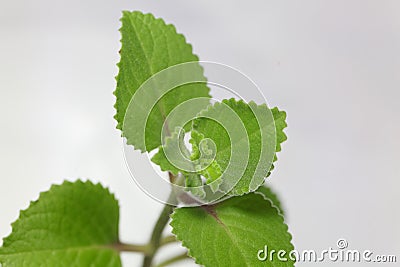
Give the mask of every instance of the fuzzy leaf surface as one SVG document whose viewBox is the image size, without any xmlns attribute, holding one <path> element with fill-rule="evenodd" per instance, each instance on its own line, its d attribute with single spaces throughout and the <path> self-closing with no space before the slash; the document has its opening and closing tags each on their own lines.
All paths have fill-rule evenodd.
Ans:
<svg viewBox="0 0 400 267">
<path fill-rule="evenodd" d="M 249 156 L 247 162 L 241 162 L 246 169 L 233 190 L 233 194 L 238 195 L 254 190 L 260 186 L 273 168 L 272 162 L 277 160 L 276 153 L 281 150 L 281 143 L 287 139 L 284 129 L 287 125 L 285 121 L 286 117 L 286 113 L 276 108 L 270 109 L 265 105 L 257 105 L 251 102 L 248 104 L 242 101 L 237 101 L 233 99 L 229 99 L 215 104 L 207 109 L 200 112 L 200 116 L 211 116 L 217 120 L 201 117 L 194 120 L 190 143 L 192 144 L 191 156 L 192 164 L 198 165 L 193 168 L 202 167 L 200 171 L 195 172 L 204 176 L 209 183 L 217 180 L 226 169 L 230 162 L 234 145 L 227 129 L 226 124 L 232 123 L 233 119 L 219 119 L 218 116 L 223 116 L 221 111 L 225 105 L 235 112 L 245 127 L 245 136 L 249 143 Z M 165 148 L 183 146 L 182 141 L 177 139 L 178 135 L 173 135 L 151 160 L 160 166 L 163 171 L 170 171 L 175 174 L 180 173 L 187 175 L 187 169 L 182 169 L 173 164 L 174 160 L 172 157 L 167 158 L 164 152 Z M 200 158 L 201 154 L 199 148 L 201 141 L 207 138 L 210 139 L 216 144 L 216 154 L 215 159 Z M 275 135 L 271 137 L 271 132 L 267 122 L 260 125 L 256 115 L 262 113 L 267 115 L 269 111 L 274 125 L 274 131 Z M 263 141 L 270 146 L 264 146 L 264 151 L 262 151 L 262 142 L 261 138 L 276 138 L 275 142 Z M 236 152 L 245 155 L 247 151 L 236 150 Z M 203 167 L 208 164 L 207 168 Z"/>
<path fill-rule="evenodd" d="M 114 93 L 117 98 L 115 106 L 117 113 L 115 117 L 118 123 L 117 128 L 123 131 L 123 135 L 134 148 L 143 151 L 150 151 L 161 145 L 161 131 L 168 115 L 176 106 L 190 99 L 201 97 L 209 97 L 209 89 L 205 83 L 195 83 L 179 86 L 163 95 L 157 102 L 148 104 L 146 101 L 157 94 L 157 85 L 147 91 L 143 100 L 135 102 L 137 113 L 129 116 L 138 116 L 145 112 L 150 112 L 149 116 L 139 125 L 134 122 L 129 125 L 123 125 L 124 121 L 131 99 L 142 85 L 151 77 L 161 71 L 178 64 L 188 62 L 198 61 L 198 57 L 193 54 L 191 45 L 187 43 L 184 36 L 178 33 L 173 25 L 166 24 L 162 19 L 157 19 L 151 14 L 144 14 L 138 11 L 132 12 L 125 11 L 121 20 L 123 25 L 120 30 L 122 37 L 121 41 L 122 45 L 120 53 L 121 57 L 119 64 L 119 73 L 117 77 L 117 87 Z M 202 68 L 198 67 L 195 74 L 205 81 Z M 139 139 L 145 134 L 144 143 Z"/>
<path fill-rule="evenodd" d="M 77 266 L 90 266 L 121 267 L 119 252 L 112 248 L 118 241 L 119 205 L 113 194 L 99 184 L 78 181 L 74 183 L 65 182 L 61 185 L 53 185 L 49 191 L 41 193 L 39 199 L 31 203 L 28 209 L 21 211 L 19 219 L 12 224 L 12 233 L 3 240 L 3 245 L 0 249 L 0 261 L 3 267 L 27 267 L 41 266 L 48 267 L 59 266 L 64 267 Z"/>
<path fill-rule="evenodd" d="M 262 194 L 258 193 L 251 193 L 238 197 L 234 197 L 212 206 L 178 208 L 173 212 L 171 225 L 173 228 L 173 232 L 182 243 L 189 251 L 189 255 L 195 259 L 197 263 L 209 267 L 215 267 L 236 266 L 241 267 L 246 266 L 250 267 L 261 266 L 285 267 L 294 266 L 294 262 L 288 257 L 288 253 L 295 248 L 291 243 L 291 236 L 288 232 L 288 228 L 278 210 L 272 205 L 271 201 L 264 198 Z M 271 261 L 260 261 L 257 256 L 259 250 L 263 250 L 266 245 L 269 251 L 274 250 L 284 250 L 289 261 L 280 261 L 276 258 Z"/>
</svg>

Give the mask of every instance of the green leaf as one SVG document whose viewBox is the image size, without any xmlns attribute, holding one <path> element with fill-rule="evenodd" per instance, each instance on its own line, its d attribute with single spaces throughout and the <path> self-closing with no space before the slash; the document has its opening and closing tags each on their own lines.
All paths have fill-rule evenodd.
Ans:
<svg viewBox="0 0 400 267">
<path fill-rule="evenodd" d="M 284 111 L 279 110 L 277 107 L 275 107 L 271 109 L 271 111 L 273 115 L 276 129 L 276 140 L 277 138 L 276 146 L 276 150 L 277 152 L 281 151 L 281 144 L 288 139 L 287 138 L 287 137 L 283 130 L 287 127 L 286 118 L 286 112 Z"/>
<path fill-rule="evenodd" d="M 121 33 L 122 39 L 121 58 L 119 64 L 119 73 L 117 77 L 117 87 L 114 93 L 117 98 L 115 106 L 117 111 L 115 118 L 118 123 L 117 128 L 123 131 L 123 135 L 134 148 L 143 151 L 150 151 L 161 145 L 161 132 L 166 118 L 173 109 L 185 101 L 199 97 L 209 98 L 209 88 L 206 86 L 202 68 L 198 64 L 193 73 L 188 74 L 199 78 L 204 83 L 193 83 L 179 86 L 169 91 L 158 100 L 159 86 L 169 82 L 164 80 L 158 81 L 140 96 L 144 95 L 143 99 L 137 99 L 130 113 L 129 108 L 130 102 L 139 89 L 149 78 L 163 70 L 180 63 L 198 61 L 198 57 L 193 54 L 191 45 L 187 43 L 183 35 L 177 33 L 174 25 L 168 25 L 161 19 L 157 19 L 151 14 L 144 14 L 138 11 L 132 12 L 123 12 Z M 167 75 L 162 79 L 174 79 L 181 75 L 174 73 L 172 78 Z M 143 120 L 135 121 L 135 117 L 144 117 Z M 133 121 L 123 121 L 131 116 Z M 153 96 L 155 103 L 149 103 Z M 144 116 L 148 112 L 150 116 Z M 194 70 L 190 68 L 189 72 Z"/>
<path fill-rule="evenodd" d="M 192 192 L 195 196 L 204 197 L 205 193 L 202 187 L 203 183 L 201 178 L 199 174 L 195 173 L 190 173 L 178 168 L 175 164 L 179 164 L 179 166 L 187 166 L 186 169 L 194 168 L 194 163 L 190 161 L 191 155 L 184 143 L 184 131 L 180 131 L 180 129 L 176 129 L 170 137 L 166 138 L 164 146 L 160 146 L 159 151 L 152 157 L 152 161 L 160 166 L 162 171 L 168 171 L 177 176 L 179 172 L 184 173 L 185 179 L 185 186 L 188 187 L 188 191 Z M 170 149 L 175 153 L 170 153 L 168 160 L 163 148 Z"/>
<path fill-rule="evenodd" d="M 191 159 L 195 165 L 195 169 L 198 169 L 197 173 L 203 175 L 206 179 L 207 184 L 211 183 L 217 180 L 221 176 L 222 172 L 220 166 L 214 158 L 215 154 L 214 152 L 215 148 L 210 141 L 204 141 L 206 140 L 204 135 L 196 131 L 192 131 L 191 136 L 190 142 L 193 150 L 191 155 Z M 218 183 L 215 183 L 216 185 L 214 192 L 218 187 Z"/>
<path fill-rule="evenodd" d="M 193 122 L 193 127 L 194 131 L 213 141 L 216 147 L 216 153 L 215 160 L 218 170 L 214 172 L 226 174 L 229 165 L 242 169 L 243 173 L 238 181 L 230 193 L 235 195 L 239 195 L 253 191 L 259 187 L 264 181 L 272 162 L 275 152 L 275 131 L 273 123 L 273 118 L 270 111 L 266 105 L 257 105 L 253 102 L 247 103 L 233 99 L 223 100 L 221 104 L 216 103 L 214 106 L 200 113 L 200 117 Z M 234 130 L 229 130 L 227 126 L 232 126 L 236 119 L 232 116 L 229 118 L 223 117 L 224 110 L 227 106 L 235 113 L 239 120 L 238 126 L 232 127 Z M 233 171 L 231 175 L 237 181 L 240 171 Z M 245 129 L 243 133 L 238 135 L 239 130 L 241 123 Z M 246 150 L 242 142 L 248 142 L 248 147 Z M 239 157 L 239 161 L 233 162 L 234 156 Z M 232 133 L 236 134 L 240 137 L 235 140 Z M 248 153 L 248 159 L 246 159 L 246 153 Z"/>
<path fill-rule="evenodd" d="M 262 193 L 266 199 L 269 199 L 275 207 L 279 210 L 282 215 L 284 215 L 284 211 L 282 207 L 282 205 L 276 193 L 270 187 L 265 184 L 262 187 L 261 185 L 257 191 L 258 192 Z"/>
<path fill-rule="evenodd" d="M 186 147 L 184 143 L 184 134 L 182 130 L 182 132 L 178 129 L 173 132 L 171 136 L 165 139 L 165 144 L 159 148 L 159 150 L 151 159 L 155 164 L 159 165 L 162 171 L 168 171 L 175 175 L 183 171 L 177 167 L 177 163 L 179 166 L 186 164 L 190 157 L 190 152 Z M 176 153 L 171 153 L 171 158 L 167 158 L 164 151 L 164 148 L 176 149 Z M 181 153 L 177 153 L 180 151 Z"/>
<path fill-rule="evenodd" d="M 270 201 L 264 198 L 262 194 L 258 193 L 251 193 L 238 197 L 234 197 L 212 206 L 192 207 L 178 208 L 173 212 L 171 225 L 173 228 L 173 232 L 182 243 L 189 251 L 189 255 L 195 259 L 197 263 L 207 267 L 230 266 L 247 267 L 264 266 L 294 266 L 294 262 L 290 260 L 288 253 L 294 249 L 291 243 L 291 236 L 288 232 L 288 228 L 278 210 L 274 207 Z M 267 245 L 268 251 L 275 250 L 275 251 L 284 250 L 288 261 L 279 261 L 276 257 L 268 262 L 258 260 L 258 254 L 259 250 L 263 250 Z"/>
<path fill-rule="evenodd" d="M 287 126 L 286 120 L 286 116 L 287 116 L 285 111 L 281 111 L 276 107 L 274 107 L 271 111 L 273 115 L 275 124 L 276 132 L 276 152 L 280 152 L 281 150 L 281 144 L 288 139 L 287 138 L 287 137 L 284 131 L 284 130 Z M 269 176 L 274 168 L 274 164 L 272 164 L 271 168 L 269 171 L 267 176 Z M 274 158 L 274 162 L 277 161 L 277 157 L 275 154 Z"/>
<path fill-rule="evenodd" d="M 118 202 L 110 192 L 99 184 L 94 185 L 90 182 L 78 181 L 74 183 L 65 182 L 61 185 L 53 185 L 49 191 L 42 193 L 37 201 L 32 202 L 27 210 L 21 211 L 19 219 L 12 224 L 12 234 L 3 240 L 3 245 L 0 249 L 0 262 L 6 267 L 42 266 L 46 267 L 61 266 L 96 266 L 113 267 L 121 266 L 119 252 L 112 247 L 118 242 L 118 231 L 119 211 Z"/>
<path fill-rule="evenodd" d="M 193 169 L 199 174 L 205 177 L 208 184 L 214 185 L 214 192 L 221 182 L 217 180 L 226 169 L 231 162 L 233 149 L 236 145 L 236 154 L 244 157 L 247 151 L 240 142 L 248 138 L 249 146 L 249 160 L 240 159 L 233 165 L 245 168 L 241 178 L 230 193 L 236 195 L 240 195 L 256 189 L 264 182 L 264 178 L 269 175 L 269 171 L 273 168 L 272 161 L 277 159 L 275 153 L 281 150 L 281 145 L 287 138 L 283 131 L 286 126 L 286 113 L 275 108 L 270 110 L 266 105 L 257 105 L 253 102 L 247 103 L 230 99 L 215 104 L 199 113 L 199 118 L 194 120 L 191 135 L 192 150 L 190 160 L 193 162 L 188 162 L 187 151 L 185 147 L 185 157 L 179 157 L 178 148 L 183 152 L 183 135 L 177 140 L 178 134 L 173 135 L 151 160 L 160 166 L 163 171 L 170 171 L 175 174 L 181 173 L 187 176 L 193 173 Z M 232 138 L 227 130 L 229 125 L 233 131 L 239 132 L 238 127 L 233 127 L 235 118 L 230 115 L 224 116 L 224 111 L 228 107 L 234 111 L 244 128 L 243 136 L 236 143 L 232 143 Z M 216 154 L 210 153 L 210 139 L 215 144 Z M 166 158 L 165 149 L 171 149 L 170 156 Z M 233 179 L 237 179 L 238 171 L 234 171 Z M 261 137 L 268 140 L 262 143 Z M 197 182 L 189 183 L 186 184 L 200 184 Z M 271 132 L 271 126 L 276 128 Z M 273 119 L 275 126 L 271 123 Z M 200 150 L 200 143 L 203 146 Z M 276 136 L 276 140 L 271 141 Z"/>
</svg>

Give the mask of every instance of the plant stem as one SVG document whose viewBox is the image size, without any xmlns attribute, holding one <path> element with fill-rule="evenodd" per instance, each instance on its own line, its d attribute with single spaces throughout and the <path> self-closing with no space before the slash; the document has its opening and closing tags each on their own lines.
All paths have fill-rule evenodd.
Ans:
<svg viewBox="0 0 400 267">
<path fill-rule="evenodd" d="M 116 250 L 120 252 L 133 252 L 144 253 L 145 255 L 149 254 L 150 251 L 148 250 L 150 249 L 149 245 L 142 245 L 119 243 L 121 242 L 114 244 L 112 247 Z"/>
<path fill-rule="evenodd" d="M 171 235 L 169 236 L 167 236 L 161 239 L 160 242 L 160 246 L 167 245 L 167 244 L 177 242 L 177 240 L 175 236 Z"/>
<path fill-rule="evenodd" d="M 155 266 L 158 267 L 164 267 L 181 260 L 187 259 L 189 258 L 187 254 L 186 253 L 182 253 L 184 254 L 181 254 L 166 260 Z"/>
<path fill-rule="evenodd" d="M 162 233 L 170 218 L 170 214 L 173 212 L 174 206 L 173 206 L 167 203 L 176 203 L 176 198 L 174 194 L 174 192 L 171 192 L 167 202 L 164 207 L 153 229 L 152 235 L 149 244 L 149 252 L 144 258 L 143 262 L 142 267 L 151 267 L 154 256 L 160 246 L 161 242 Z M 170 173 L 170 179 L 172 175 Z"/>
</svg>

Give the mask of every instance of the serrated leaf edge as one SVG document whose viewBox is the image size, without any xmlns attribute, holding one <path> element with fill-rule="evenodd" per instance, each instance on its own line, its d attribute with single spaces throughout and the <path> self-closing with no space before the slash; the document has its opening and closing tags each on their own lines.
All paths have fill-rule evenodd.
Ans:
<svg viewBox="0 0 400 267">
<path fill-rule="evenodd" d="M 284 226 L 285 231 L 289 238 L 289 242 L 291 246 L 291 249 L 294 250 L 295 248 L 292 242 L 293 238 L 292 234 L 290 233 L 289 228 L 286 222 L 284 217 L 281 213 L 279 209 L 272 201 L 263 194 L 260 192 L 250 192 L 252 193 L 261 195 L 264 199 L 265 200 L 270 202 L 272 208 L 273 208 L 277 211 L 277 215 L 281 218 L 282 223 Z M 187 253 L 195 262 L 196 263 L 200 265 L 204 264 L 198 260 L 200 259 L 195 258 L 192 254 L 192 252 L 188 245 L 187 245 L 186 241 L 184 241 L 182 237 L 177 234 L 174 227 L 173 226 L 174 218 L 173 218 L 176 212 L 179 208 L 175 208 L 173 212 L 170 216 L 171 220 L 169 224 L 172 228 L 172 229 L 171 233 L 175 235 L 177 240 L 179 240 L 182 244 L 182 246 L 186 248 L 188 252 Z M 198 207 L 189 207 L 192 208 L 200 208 Z M 239 197 L 241 196 L 237 196 L 235 197 Z M 295 262 L 294 265 L 292 266 L 295 266 Z"/>
<path fill-rule="evenodd" d="M 43 196 L 45 196 L 50 193 L 55 188 L 59 188 L 64 186 L 67 185 L 82 184 L 83 185 L 88 184 L 96 187 L 100 187 L 106 191 L 112 198 L 115 201 L 119 204 L 119 202 L 114 193 L 112 193 L 108 187 L 103 186 L 100 182 L 94 183 L 92 181 L 88 180 L 77 179 L 77 180 L 72 182 L 72 181 L 65 180 L 60 184 L 52 184 L 48 190 L 40 192 L 38 198 L 29 202 L 29 206 L 25 209 L 20 210 L 19 213 L 18 217 L 15 221 L 11 223 L 11 229 L 12 229 L 11 233 L 7 236 L 3 238 L 2 237 L 3 244 L 0 248 L 0 255 L 5 255 L 1 253 L 4 243 L 8 241 L 12 236 L 14 228 L 14 227 L 22 217 L 26 215 L 26 213 L 32 206 L 37 204 Z"/>
<path fill-rule="evenodd" d="M 171 28 L 175 34 L 181 37 L 184 41 L 190 48 L 191 54 L 194 56 L 195 60 L 191 61 L 184 62 L 182 63 L 195 62 L 199 62 L 199 56 L 193 52 L 193 45 L 187 41 L 186 37 L 181 33 L 179 33 L 174 25 L 170 23 L 166 23 L 164 19 L 160 18 L 156 18 L 153 14 L 149 13 L 143 13 L 139 11 L 130 11 L 124 10 L 121 14 L 140 14 L 140 15 L 152 17 L 155 21 L 159 21 L 163 23 L 167 27 Z M 126 113 L 123 118 L 122 123 L 118 121 L 118 116 L 119 112 L 122 112 L 118 107 L 117 86 L 113 93 L 115 97 L 115 102 L 114 107 L 116 114 L 112 117 L 117 121 L 116 129 L 119 129 L 121 132 L 121 137 L 124 137 L 123 130 L 123 123 Z M 136 148 L 133 143 L 127 140 L 127 144 L 134 146 L 135 150 L 139 150 L 142 154 L 148 151 L 144 149 L 140 148 Z M 116 65 L 118 68 L 118 73 L 115 77 L 115 81 L 118 82 L 120 65 L 121 59 L 120 55 L 120 60 Z M 120 51 L 123 47 L 122 42 L 122 23 L 119 29 L 120 34 L 121 32 L 120 47 Z M 204 68 L 199 63 L 199 66 L 202 70 L 204 74 Z M 168 68 L 176 65 L 183 64 L 179 63 L 174 65 L 169 66 Z M 151 78 L 154 74 L 148 78 L 144 83 Z M 211 96 L 208 92 L 208 95 L 211 99 Z M 120 20 L 122 22 L 122 16 Z M 133 96 L 132 94 L 131 100 Z"/>
</svg>

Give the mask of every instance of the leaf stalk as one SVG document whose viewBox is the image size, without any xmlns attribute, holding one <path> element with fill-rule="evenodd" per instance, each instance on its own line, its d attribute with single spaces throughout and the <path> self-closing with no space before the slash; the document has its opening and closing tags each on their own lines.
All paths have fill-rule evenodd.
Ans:
<svg viewBox="0 0 400 267">
<path fill-rule="evenodd" d="M 163 243 L 161 240 L 163 231 L 169 220 L 172 213 L 174 209 L 174 206 L 167 203 L 176 203 L 176 198 L 174 192 L 172 191 L 169 197 L 167 202 L 164 207 L 153 229 L 152 235 L 149 243 L 150 249 L 149 253 L 145 256 L 143 262 L 142 267 L 151 267 L 153 259 L 156 253 L 159 248 Z M 174 181 L 176 177 L 169 172 L 170 181 Z"/>
</svg>

